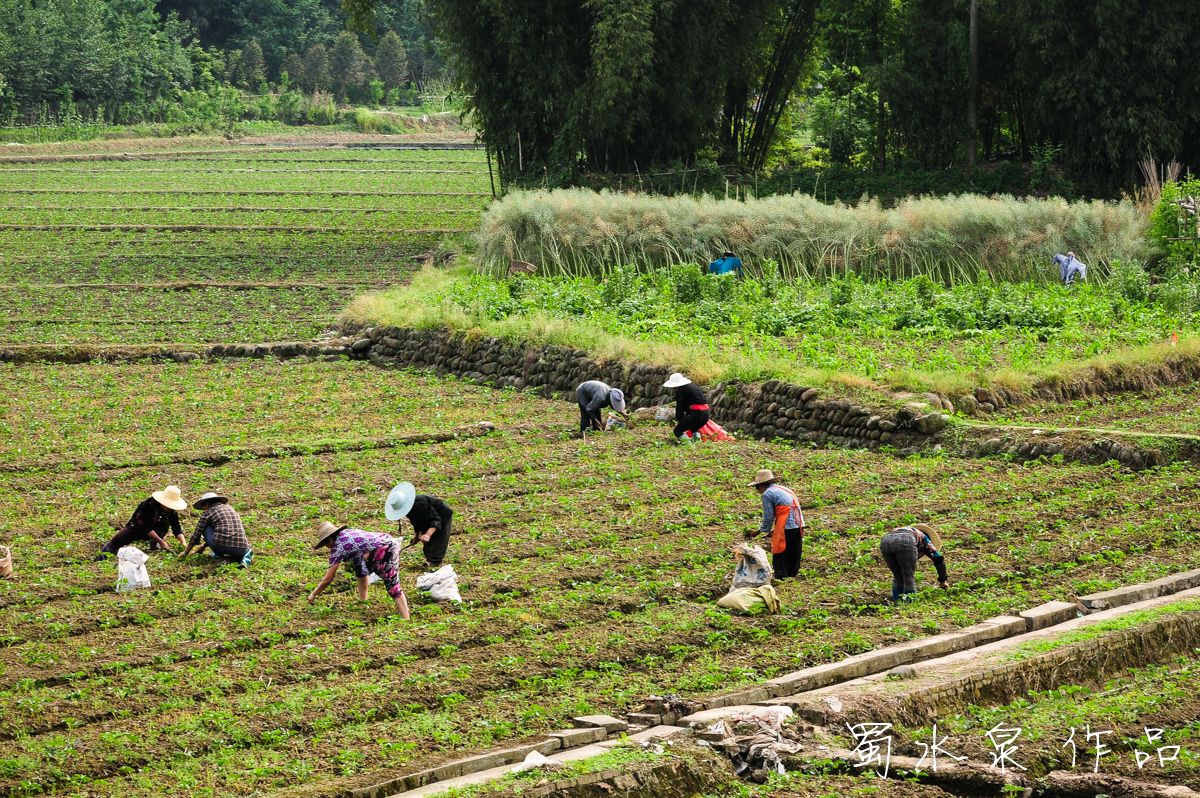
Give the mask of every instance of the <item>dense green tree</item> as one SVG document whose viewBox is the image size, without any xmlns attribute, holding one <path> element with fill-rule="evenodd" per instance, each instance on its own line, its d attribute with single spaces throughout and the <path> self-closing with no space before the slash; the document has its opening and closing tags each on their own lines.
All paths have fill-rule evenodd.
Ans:
<svg viewBox="0 0 1200 798">
<path fill-rule="evenodd" d="M 303 61 L 304 65 L 302 86 L 309 92 L 325 91 L 331 88 L 329 55 L 324 45 L 314 44 L 305 51 Z"/>
<path fill-rule="evenodd" d="M 368 80 L 371 73 L 371 65 L 354 32 L 343 31 L 336 39 L 329 53 L 329 75 L 336 95 L 341 98 L 347 98 L 352 88 L 360 87 Z"/>
<path fill-rule="evenodd" d="M 255 89 L 266 80 L 265 63 L 262 49 L 256 39 L 251 39 L 241 51 L 238 61 L 238 70 L 239 82 L 244 86 L 251 89 Z"/>
<path fill-rule="evenodd" d="M 407 54 L 401 39 L 394 31 L 389 31 L 380 38 L 375 57 L 375 66 L 377 74 L 387 88 L 394 88 L 404 85 L 408 82 L 408 63 Z"/>
<path fill-rule="evenodd" d="M 285 57 L 281 65 L 280 80 L 282 84 L 284 72 L 287 74 L 289 87 L 303 87 L 305 72 L 304 60 L 302 55 L 297 52 L 290 52 Z"/>
</svg>

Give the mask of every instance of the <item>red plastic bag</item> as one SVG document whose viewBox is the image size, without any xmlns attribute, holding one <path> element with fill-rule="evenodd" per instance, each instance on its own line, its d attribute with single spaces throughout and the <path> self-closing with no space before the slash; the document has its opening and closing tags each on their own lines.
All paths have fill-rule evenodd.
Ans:
<svg viewBox="0 0 1200 798">
<path fill-rule="evenodd" d="M 702 441 L 731 441 L 736 440 L 733 436 L 728 433 L 719 425 L 710 419 L 705 425 L 700 428 L 698 432 Z"/>
</svg>

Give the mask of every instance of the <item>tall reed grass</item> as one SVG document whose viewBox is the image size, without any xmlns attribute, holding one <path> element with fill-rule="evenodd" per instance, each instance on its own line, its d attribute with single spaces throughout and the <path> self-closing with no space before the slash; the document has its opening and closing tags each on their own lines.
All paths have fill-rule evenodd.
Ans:
<svg viewBox="0 0 1200 798">
<path fill-rule="evenodd" d="M 1071 202 L 1061 199 L 1022 199 L 973 195 L 909 199 L 888 210 L 871 200 L 852 206 L 825 203 L 803 194 L 742 201 L 597 192 L 579 189 L 511 193 L 491 206 L 481 222 L 479 258 L 486 269 L 500 273 L 513 259 L 533 262 L 542 274 L 603 275 L 622 265 L 646 269 L 677 263 L 706 263 L 730 247 L 755 272 L 778 265 L 780 276 L 790 279 L 820 279 L 854 273 L 865 279 L 901 279 L 923 275 L 947 284 L 990 278 L 997 281 L 1056 278 L 1050 259 L 1055 252 L 1075 251 L 1101 277 L 1113 261 L 1145 256 L 1145 219 L 1130 202 Z"/>
</svg>

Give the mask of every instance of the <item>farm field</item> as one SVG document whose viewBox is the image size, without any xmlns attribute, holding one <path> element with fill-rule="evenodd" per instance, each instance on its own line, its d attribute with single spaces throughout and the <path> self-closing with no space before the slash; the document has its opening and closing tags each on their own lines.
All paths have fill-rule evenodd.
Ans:
<svg viewBox="0 0 1200 798">
<path fill-rule="evenodd" d="M 680 449 L 657 424 L 579 442 L 573 405 L 533 395 L 347 361 L 230 360 L 217 362 L 0 365 L 6 388 L 0 419 L 0 543 L 14 547 L 18 579 L 0 584 L 0 796 L 320 796 L 568 725 L 574 714 L 635 710 L 649 693 L 706 696 L 885 645 L 946 631 L 1042 603 L 1200 566 L 1195 515 L 1200 476 L 1187 462 L 1135 474 L 1106 467 L 804 449 L 756 440 Z M 154 159 L 0 164 L 0 276 L 13 308 L 0 329 L 0 345 L 246 342 L 313 338 L 329 327 L 352 295 L 407 280 L 418 255 L 461 244 L 491 195 L 482 152 L 322 148 L 276 150 L 215 146 L 219 152 L 156 151 Z M 320 519 L 389 531 L 380 511 L 385 492 L 401 478 L 448 500 L 457 512 L 449 560 L 460 574 L 464 606 L 439 606 L 412 590 L 413 620 L 399 621 L 379 587 L 361 604 L 346 577 L 311 606 L 303 600 L 325 568 L 306 540 Z M 155 553 L 149 562 L 153 590 L 117 596 L 115 563 L 91 558 L 138 502 L 165 483 L 179 484 L 189 500 L 210 489 L 227 493 L 246 522 L 256 555 L 248 571 Z M 771 617 L 732 617 L 714 606 L 733 570 L 728 548 L 759 522 L 758 499 L 744 483 L 766 465 L 800 494 L 811 527 L 800 580 L 778 586 L 785 612 Z M 946 534 L 951 590 L 933 591 L 934 570 L 923 562 L 917 600 L 897 607 L 883 602 L 891 586 L 877 546 L 886 528 L 931 519 Z M 863 780 L 834 777 L 786 784 L 779 795 L 869 791 Z M 1144 418 L 1187 413 L 1187 390 L 1147 398 Z M 491 435 L 436 442 L 408 440 L 483 421 L 497 425 Z M 422 569 L 417 556 L 405 554 L 408 585 Z M 941 794 L 936 788 L 906 786 L 913 797 Z M 1066 408 L 1082 422 L 1101 410 Z M 187 535 L 197 514 L 183 513 Z"/>
<path fill-rule="evenodd" d="M 1124 393 L 1107 397 L 1053 404 L 1035 404 L 1015 408 L 1001 416 L 993 417 L 989 422 L 1062 427 L 1113 429 L 1139 432 L 1165 434 L 1200 435 L 1200 386 L 1191 384 L 1165 388 L 1145 393 Z"/>
<path fill-rule="evenodd" d="M 417 767 L 453 754 L 563 726 L 574 713 L 632 708 L 649 692 L 699 696 L 889 643 L 963 626 L 1042 602 L 1197 566 L 1193 512 L 1200 475 L 1182 465 L 1135 475 L 1109 469 L 802 450 L 750 441 L 684 450 L 665 444 L 666 428 L 650 426 L 584 443 L 567 436 L 574 419 L 570 405 L 349 364 L 270 365 L 259 378 L 265 398 L 275 385 L 296 384 L 316 398 L 344 391 L 375 407 L 410 403 L 398 422 L 382 410 L 356 417 L 355 433 L 373 437 L 434 426 L 433 413 L 417 395 L 453 397 L 446 424 L 472 418 L 492 420 L 500 431 L 479 439 L 353 452 L 107 468 L 92 463 L 97 438 L 65 432 L 30 449 L 24 436 L 3 442 L 5 459 L 23 464 L 0 475 L 0 500 L 7 508 L 0 537 L 17 551 L 20 580 L 1 584 L 0 792 L 4 794 L 323 794 L 378 770 Z M 322 517 L 381 530 L 380 504 L 387 489 L 402 477 L 451 500 L 461 515 L 451 553 L 468 603 L 458 611 L 417 600 L 411 624 L 391 617 L 381 590 L 365 606 L 351 600 L 348 579 L 311 607 L 302 600 L 324 567 L 304 542 Z M 113 594 L 113 562 L 93 563 L 90 556 L 141 497 L 168 480 L 193 497 L 210 488 L 227 491 L 248 524 L 257 558 L 249 571 L 156 555 L 149 564 L 156 589 L 127 597 Z M 757 499 L 743 483 L 762 464 L 775 468 L 801 493 L 812 526 L 800 581 L 782 586 L 783 616 L 733 619 L 712 605 L 728 584 L 728 546 L 757 521 Z M 157 426 L 153 408 L 173 400 L 181 379 L 201 387 L 231 377 L 227 363 L 67 368 L 71 395 L 97 394 L 96 412 L 123 419 L 109 433 L 123 450 L 194 445 Z M 876 546 L 885 527 L 912 518 L 937 518 L 946 532 L 952 587 L 899 608 L 881 603 L 889 585 Z M 227 402 L 184 401 L 177 412 L 210 443 L 241 440 L 247 420 L 231 410 L 240 395 L 233 390 Z M 344 431 L 320 402 L 286 404 L 289 426 L 262 436 L 302 440 Z M 23 385 L 29 408 L 53 404 L 65 385 L 32 376 Z M 137 380 L 137 395 L 102 390 L 113 378 Z"/>
<path fill-rule="evenodd" d="M 329 327 L 347 301 L 366 287 L 394 284 L 413 268 L 414 259 L 472 231 L 491 191 L 481 151 L 382 148 L 228 146 L 198 150 L 155 151 L 127 160 L 58 160 L 0 162 L 0 283 L 8 289 L 11 311 L 0 328 L 0 345 L 54 344 L 258 342 L 312 338 Z"/>
</svg>

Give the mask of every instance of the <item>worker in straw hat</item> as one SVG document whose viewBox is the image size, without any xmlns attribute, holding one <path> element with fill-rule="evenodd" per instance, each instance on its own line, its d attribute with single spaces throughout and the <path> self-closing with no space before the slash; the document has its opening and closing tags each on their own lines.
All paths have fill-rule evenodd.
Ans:
<svg viewBox="0 0 1200 798">
<path fill-rule="evenodd" d="M 693 443 L 699 440 L 699 431 L 711 418 L 710 406 L 704 392 L 688 378 L 678 372 L 670 375 L 663 387 L 673 390 L 676 403 L 674 436 L 679 443 Z"/>
<path fill-rule="evenodd" d="M 799 501 L 795 493 L 781 484 L 770 469 L 760 469 L 748 486 L 756 489 L 761 496 L 763 514 L 759 534 L 770 534 L 772 557 L 772 567 L 778 579 L 797 577 L 802 557 L 803 536 L 805 531 L 805 521 Z"/>
<path fill-rule="evenodd" d="M 450 539 L 453 511 L 444 501 L 436 497 L 416 493 L 413 485 L 408 482 L 401 482 L 393 488 L 385 501 L 385 517 L 389 520 L 398 522 L 398 532 L 402 526 L 402 521 L 407 518 L 413 527 L 413 538 L 409 546 L 421 541 L 424 557 L 429 568 L 437 570 L 443 563 Z"/>
<path fill-rule="evenodd" d="M 241 568 L 248 567 L 252 561 L 252 549 L 239 514 L 229 503 L 227 497 L 208 491 L 193 503 L 194 507 L 202 512 L 195 529 L 182 556 L 186 556 L 196 547 L 199 554 L 206 546 L 210 548 L 212 557 L 225 557 L 238 563 Z"/>
<path fill-rule="evenodd" d="M 100 550 L 95 559 L 100 560 L 105 558 L 107 554 L 115 554 L 121 548 L 135 542 L 149 540 L 153 542 L 154 548 L 171 551 L 166 539 L 169 534 L 173 534 L 181 546 L 185 544 L 178 512 L 187 508 L 187 502 L 182 498 L 180 488 L 174 485 L 168 485 L 163 490 L 155 491 L 138 505 L 130 519 Z"/>
<path fill-rule="evenodd" d="M 601 412 L 604 408 L 610 408 L 627 420 L 625 396 L 620 389 L 614 388 L 599 380 L 588 380 L 577 386 L 576 393 L 577 401 L 580 411 L 580 422 L 581 436 L 592 430 L 604 430 Z"/>
<path fill-rule="evenodd" d="M 357 579 L 357 590 L 360 600 L 366 601 L 370 574 L 375 574 L 382 580 L 398 611 L 402 618 L 408 619 L 410 615 L 407 599 L 399 581 L 398 560 L 401 546 L 398 541 L 388 535 L 322 522 L 313 536 L 314 550 L 329 548 L 329 566 L 322 580 L 307 597 L 310 604 L 333 582 L 342 563 L 353 569 Z"/>
<path fill-rule="evenodd" d="M 892 601 L 898 601 L 905 597 L 916 593 L 915 572 L 918 559 L 923 556 L 929 557 L 933 562 L 938 575 L 938 586 L 946 590 L 949 585 L 940 536 L 932 526 L 925 524 L 915 524 L 894 529 L 883 536 L 880 546 L 880 551 L 892 574 Z"/>
</svg>

